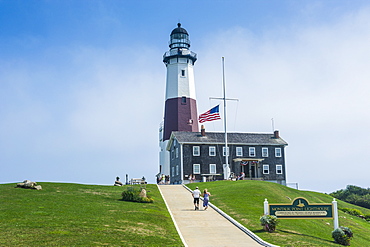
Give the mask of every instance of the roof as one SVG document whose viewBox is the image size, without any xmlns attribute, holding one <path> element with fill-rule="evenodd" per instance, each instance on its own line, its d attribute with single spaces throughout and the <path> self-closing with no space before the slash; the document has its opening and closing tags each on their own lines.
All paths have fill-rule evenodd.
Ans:
<svg viewBox="0 0 370 247">
<path fill-rule="evenodd" d="M 228 144 L 233 145 L 233 144 L 248 145 L 274 145 L 279 146 L 283 145 L 286 146 L 289 144 L 281 138 L 275 138 L 273 133 L 227 133 Z M 173 131 L 171 135 L 169 146 L 173 139 L 176 138 L 179 143 L 184 144 L 224 144 L 224 133 L 220 132 L 206 132 L 205 136 L 202 136 L 200 132 Z"/>
<path fill-rule="evenodd" d="M 178 25 L 178 27 L 172 30 L 171 35 L 175 34 L 176 33 L 183 33 L 188 35 L 188 33 L 185 29 L 181 27 L 181 23 L 176 24 Z"/>
</svg>

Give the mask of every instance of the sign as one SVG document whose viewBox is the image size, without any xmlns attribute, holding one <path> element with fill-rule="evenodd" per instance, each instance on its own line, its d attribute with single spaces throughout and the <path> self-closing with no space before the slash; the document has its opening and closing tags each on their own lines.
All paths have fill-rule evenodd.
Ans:
<svg viewBox="0 0 370 247">
<path fill-rule="evenodd" d="M 309 218 L 314 219 L 333 218 L 333 204 L 326 204 L 322 203 L 310 204 L 306 199 L 301 197 L 302 198 L 297 198 L 293 200 L 292 204 L 269 204 L 269 214 L 274 215 L 281 219 L 302 219 Z"/>
</svg>

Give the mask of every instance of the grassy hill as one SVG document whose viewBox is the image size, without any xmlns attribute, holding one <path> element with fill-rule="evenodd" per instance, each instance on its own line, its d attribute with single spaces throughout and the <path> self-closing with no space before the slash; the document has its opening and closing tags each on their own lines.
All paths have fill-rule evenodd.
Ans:
<svg viewBox="0 0 370 247">
<path fill-rule="evenodd" d="M 147 185 L 148 194 L 156 201 L 148 204 L 120 201 L 123 187 L 57 183 L 40 183 L 44 189 L 40 191 L 16 188 L 14 184 L 0 184 L 0 246 L 183 246 L 164 204 L 156 185 Z M 323 220 L 281 220 L 275 233 L 265 233 L 259 223 L 259 218 L 263 213 L 263 202 L 266 197 L 270 203 L 291 203 L 291 199 L 298 197 L 304 197 L 311 203 L 330 203 L 333 199 L 328 195 L 314 192 L 300 191 L 273 183 L 258 181 L 218 181 L 214 182 L 188 184 L 191 189 L 198 185 L 201 189 L 208 188 L 212 194 L 211 201 L 213 203 L 263 239 L 271 243 L 282 246 L 341 246 L 334 243 L 331 234 L 333 227 L 333 219 Z M 340 211 L 339 225 L 350 227 L 354 233 L 354 238 L 351 242 L 351 246 L 358 247 L 370 246 L 370 223 Z M 339 207 L 360 209 L 364 214 L 369 214 L 370 210 L 339 201 Z"/>
<path fill-rule="evenodd" d="M 138 203 L 121 201 L 122 187 L 56 183 L 39 183 L 44 189 L 39 191 L 27 189 L 15 188 L 15 184 L 0 184 L 0 246 L 159 246 L 161 242 L 169 246 L 182 246 L 182 243 L 176 231 L 172 221 L 156 185 L 147 185 L 148 195 L 155 199 L 155 203 Z"/>
<path fill-rule="evenodd" d="M 341 246 L 333 242 L 331 235 L 333 228 L 333 219 L 316 219 L 312 220 L 290 219 L 281 220 L 275 233 L 270 233 L 264 232 L 258 220 L 263 213 L 263 202 L 266 197 L 270 203 L 290 203 L 297 197 L 304 197 L 311 203 L 332 203 L 332 197 L 328 195 L 320 193 L 305 191 L 300 191 L 273 183 L 261 181 L 245 181 L 221 181 L 189 184 L 188 187 L 194 190 L 196 185 L 201 189 L 207 188 L 213 196 L 211 198 L 211 202 L 238 221 L 264 240 L 277 245 L 284 246 L 321 246 Z M 350 227 L 354 233 L 354 237 L 351 242 L 351 246 L 356 247 L 361 247 L 370 246 L 370 223 L 357 217 L 352 216 L 339 211 L 339 225 L 343 226 Z M 370 210 L 340 201 L 338 201 L 338 207 L 359 209 L 365 214 L 369 214 Z"/>
</svg>

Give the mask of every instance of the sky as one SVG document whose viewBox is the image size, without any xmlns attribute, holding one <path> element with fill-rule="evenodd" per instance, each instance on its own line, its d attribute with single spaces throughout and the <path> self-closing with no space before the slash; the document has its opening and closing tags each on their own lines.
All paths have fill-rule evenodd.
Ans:
<svg viewBox="0 0 370 247">
<path fill-rule="evenodd" d="M 278 129 L 282 138 L 290 144 L 286 147 L 287 183 L 298 183 L 298 189 L 329 193 L 353 185 L 369 188 L 370 158 L 369 146 L 370 134 L 370 96 L 370 1 L 350 1 L 336 0 L 316 1 L 234 0 L 144 1 L 82 0 L 76 1 L 0 0 L 0 183 L 20 182 L 26 179 L 39 182 L 66 182 L 107 185 L 113 184 L 116 177 L 145 178 L 152 184 L 159 169 L 159 143 L 158 130 L 164 114 L 166 70 L 161 58 L 168 49 L 169 36 L 179 21 L 190 34 L 191 50 L 199 55 L 194 68 L 198 114 L 221 102 L 209 98 L 222 96 L 222 57 L 225 57 L 226 97 L 239 99 L 227 103 L 227 121 L 228 131 L 264 133 L 272 133 L 273 129 Z M 223 120 L 204 123 L 206 131 L 223 131 Z"/>
</svg>

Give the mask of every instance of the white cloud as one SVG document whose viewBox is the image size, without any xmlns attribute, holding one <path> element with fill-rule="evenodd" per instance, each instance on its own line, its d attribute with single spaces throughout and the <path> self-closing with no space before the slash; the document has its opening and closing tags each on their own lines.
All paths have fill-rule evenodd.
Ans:
<svg viewBox="0 0 370 247">
<path fill-rule="evenodd" d="M 208 107 L 207 99 L 199 92 L 210 92 L 209 96 L 222 95 L 214 88 L 221 89 L 221 72 L 211 73 L 215 71 L 221 71 L 221 56 L 225 56 L 226 68 L 227 96 L 240 99 L 237 115 L 236 131 L 266 132 L 271 131 L 271 118 L 275 119 L 275 125 L 281 132 L 282 137 L 290 144 L 287 148 L 288 160 L 288 180 L 299 181 L 304 188 L 330 191 L 335 189 L 346 179 L 350 182 L 357 181 L 364 186 L 368 186 L 364 172 L 367 168 L 366 160 L 370 158 L 366 152 L 367 140 L 370 136 L 368 129 L 370 118 L 367 108 L 370 104 L 370 98 L 366 96 L 370 89 L 369 79 L 370 75 L 370 49 L 369 45 L 370 31 L 369 9 L 344 17 L 333 24 L 297 28 L 293 25 L 282 30 L 268 31 L 262 36 L 257 36 L 239 27 L 223 32 L 218 33 L 213 37 L 207 36 L 207 40 L 214 40 L 202 53 L 203 61 L 198 63 L 196 79 L 197 84 L 198 106 L 203 109 Z M 229 103 L 231 115 L 235 112 L 236 107 Z M 233 125 L 234 117 L 229 114 L 229 126 Z M 222 122 L 217 124 L 218 130 L 222 131 Z"/>
<path fill-rule="evenodd" d="M 221 56 L 226 58 L 227 98 L 239 98 L 239 103 L 228 102 L 229 131 L 271 132 L 271 117 L 281 135 L 289 144 L 287 151 L 288 181 L 299 182 L 300 188 L 330 192 L 351 183 L 369 188 L 366 171 L 369 158 L 366 149 L 370 133 L 368 129 L 370 118 L 367 108 L 370 102 L 368 97 L 370 72 L 369 22 L 370 10 L 365 9 L 332 19 L 331 23 L 318 20 L 315 12 L 323 6 L 317 5 L 302 11 L 306 17 L 303 23 L 297 21 L 287 26 L 274 25 L 257 33 L 247 30 L 242 23 L 228 30 L 210 30 L 210 34 L 203 31 L 203 42 L 194 45 L 198 58 L 195 68 L 198 114 L 221 102 L 207 99 L 222 96 L 222 77 Z M 86 183 L 110 183 L 118 174 L 123 179 L 125 173 L 137 177 L 145 176 L 154 182 L 154 175 L 158 170 L 158 126 L 163 117 L 165 78 L 166 74 L 165 67 L 161 61 L 164 50 L 142 45 L 132 44 L 112 47 L 76 46 L 70 40 L 68 47 L 47 46 L 35 55 L 0 60 L 0 111 L 2 118 L 0 122 L 0 165 L 7 168 L 7 172 L 0 172 L 0 181 L 4 182 L 30 179 L 48 181 L 68 181 Z M 208 130 L 222 130 L 222 120 L 204 124 Z M 47 43 L 46 37 L 31 38 L 31 48 L 42 38 Z M 123 32 L 114 37 L 123 37 L 128 34 Z"/>
</svg>

